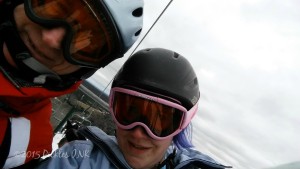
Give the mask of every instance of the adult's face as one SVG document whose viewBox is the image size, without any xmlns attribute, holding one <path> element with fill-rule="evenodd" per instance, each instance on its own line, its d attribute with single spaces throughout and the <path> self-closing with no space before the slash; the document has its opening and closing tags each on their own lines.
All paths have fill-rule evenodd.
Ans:
<svg viewBox="0 0 300 169">
<path fill-rule="evenodd" d="M 152 168 L 163 160 L 165 154 L 167 149 L 171 143 L 173 138 L 169 138 L 164 140 L 155 140 L 148 136 L 144 129 L 143 128 L 139 126 L 134 128 L 130 130 L 125 130 L 118 128 L 117 129 L 117 133 L 116 133 L 119 146 L 126 160 L 130 166 L 136 169 L 145 169 Z"/>
<path fill-rule="evenodd" d="M 23 3 L 22 5 L 17 6 L 14 11 L 14 15 L 16 23 L 20 36 L 29 50 L 33 57 L 41 63 L 43 64 L 53 71 L 60 75 L 67 74 L 74 72 L 79 69 L 79 66 L 71 64 L 65 60 L 63 56 L 61 43 L 65 34 L 65 29 L 61 27 L 51 28 L 53 29 L 47 29 L 33 22 L 26 16 Z M 15 64 L 12 59 L 5 45 L 4 46 L 4 52 L 5 56 L 10 63 L 15 66 Z"/>
</svg>

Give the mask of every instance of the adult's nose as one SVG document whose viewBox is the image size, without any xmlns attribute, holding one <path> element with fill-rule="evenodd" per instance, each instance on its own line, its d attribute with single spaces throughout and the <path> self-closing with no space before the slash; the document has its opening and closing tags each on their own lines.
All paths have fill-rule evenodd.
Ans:
<svg viewBox="0 0 300 169">
<path fill-rule="evenodd" d="M 137 126 L 132 129 L 131 130 L 132 137 L 137 138 L 148 138 L 149 137 L 145 129 L 141 126 Z"/>
<path fill-rule="evenodd" d="M 59 49 L 60 49 L 62 48 L 61 44 L 64 37 L 66 33 L 66 30 L 62 27 L 55 27 L 57 28 L 47 29 L 43 29 L 42 32 L 42 39 L 46 45 L 47 45 L 52 48 Z"/>
</svg>

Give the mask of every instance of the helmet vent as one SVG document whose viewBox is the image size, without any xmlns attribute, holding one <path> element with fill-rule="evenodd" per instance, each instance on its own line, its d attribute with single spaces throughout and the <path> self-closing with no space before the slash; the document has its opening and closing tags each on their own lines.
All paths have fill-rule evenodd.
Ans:
<svg viewBox="0 0 300 169">
<path fill-rule="evenodd" d="M 194 80 L 194 84 L 196 84 L 197 86 L 198 82 L 197 78 L 196 77 Z"/>
<path fill-rule="evenodd" d="M 174 53 L 173 57 L 176 59 L 180 58 L 179 57 L 179 54 L 175 52 Z"/>
<path fill-rule="evenodd" d="M 141 17 L 143 14 L 143 8 L 140 7 L 140 8 L 135 9 L 132 13 L 133 16 L 137 17 Z"/>
<path fill-rule="evenodd" d="M 139 36 L 140 32 L 141 34 L 142 29 L 139 29 L 135 34 L 135 36 Z"/>
</svg>

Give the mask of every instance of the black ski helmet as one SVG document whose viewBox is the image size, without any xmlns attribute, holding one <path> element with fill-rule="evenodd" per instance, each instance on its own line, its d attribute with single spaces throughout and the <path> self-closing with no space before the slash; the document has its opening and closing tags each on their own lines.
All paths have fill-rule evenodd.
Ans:
<svg viewBox="0 0 300 169">
<path fill-rule="evenodd" d="M 200 94 L 197 77 L 191 65 L 188 60 L 181 55 L 173 51 L 165 49 L 159 48 L 150 48 L 148 49 L 140 50 L 130 57 L 124 64 L 115 77 L 111 87 L 119 87 L 139 89 L 144 90 L 175 99 L 181 102 L 182 105 L 188 110 L 192 108 L 197 102 L 199 100 Z"/>
</svg>

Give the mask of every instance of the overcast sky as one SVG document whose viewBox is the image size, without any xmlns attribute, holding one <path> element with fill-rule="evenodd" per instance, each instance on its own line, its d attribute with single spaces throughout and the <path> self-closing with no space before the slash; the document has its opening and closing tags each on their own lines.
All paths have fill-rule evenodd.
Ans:
<svg viewBox="0 0 300 169">
<path fill-rule="evenodd" d="M 300 1 L 296 0 L 174 0 L 161 19 L 141 44 L 139 48 L 156 47 L 161 47 L 174 50 L 188 58 L 197 72 L 201 95 L 199 111 L 193 122 L 194 131 L 193 141 L 197 148 L 204 153 L 208 154 L 225 164 L 230 165 L 238 169 L 260 169 L 300 160 L 300 135 L 297 129 L 300 123 L 299 107 L 300 93 L 299 87 L 300 83 Z M 162 10 L 169 0 L 145 0 L 145 11 L 144 34 Z M 100 70 L 88 80 L 100 83 L 105 87 L 122 64 L 126 58 L 125 57 Z"/>
</svg>

